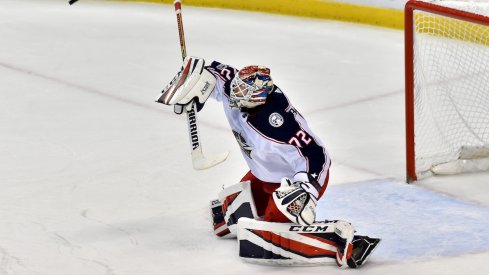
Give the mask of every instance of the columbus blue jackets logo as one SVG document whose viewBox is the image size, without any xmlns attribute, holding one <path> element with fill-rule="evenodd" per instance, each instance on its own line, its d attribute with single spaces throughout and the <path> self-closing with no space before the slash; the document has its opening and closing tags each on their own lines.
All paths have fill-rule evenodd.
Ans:
<svg viewBox="0 0 489 275">
<path fill-rule="evenodd" d="M 279 127 L 284 124 L 284 119 L 279 113 L 273 112 L 269 117 L 269 123 L 274 127 Z"/>
<path fill-rule="evenodd" d="M 252 159 L 251 155 L 252 149 L 246 142 L 246 141 L 241 134 L 233 130 L 233 133 L 235 137 L 243 152 L 251 159 Z"/>
</svg>

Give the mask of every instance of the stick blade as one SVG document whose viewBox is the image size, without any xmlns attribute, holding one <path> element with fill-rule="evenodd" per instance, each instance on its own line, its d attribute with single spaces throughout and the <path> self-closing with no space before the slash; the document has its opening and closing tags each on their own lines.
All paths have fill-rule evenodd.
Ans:
<svg viewBox="0 0 489 275">
<path fill-rule="evenodd" d="M 205 157 L 201 154 L 192 154 L 192 160 L 193 168 L 196 170 L 204 170 L 213 167 L 226 160 L 229 154 L 229 152 L 225 152 L 215 155 L 213 155 Z"/>
</svg>

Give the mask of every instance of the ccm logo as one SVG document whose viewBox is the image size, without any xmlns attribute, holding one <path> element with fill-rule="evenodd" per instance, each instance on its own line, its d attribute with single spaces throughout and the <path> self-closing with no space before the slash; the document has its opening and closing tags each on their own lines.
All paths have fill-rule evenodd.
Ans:
<svg viewBox="0 0 489 275">
<path fill-rule="evenodd" d="M 329 226 L 300 226 L 296 225 L 298 226 L 291 226 L 289 229 L 289 231 L 296 232 L 326 232 L 328 227 Z"/>
</svg>

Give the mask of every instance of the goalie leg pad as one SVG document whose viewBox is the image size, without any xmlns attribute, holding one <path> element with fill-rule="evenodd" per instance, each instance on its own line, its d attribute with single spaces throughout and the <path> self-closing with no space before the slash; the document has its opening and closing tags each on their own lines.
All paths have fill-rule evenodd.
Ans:
<svg viewBox="0 0 489 275">
<path fill-rule="evenodd" d="M 246 262 L 262 264 L 290 266 L 310 266 L 336 263 L 341 267 L 347 267 L 346 261 L 351 257 L 352 246 L 351 241 L 353 238 L 354 230 L 352 225 L 343 221 L 332 221 L 318 222 L 305 226 L 293 223 L 274 223 L 243 218 L 239 220 L 238 228 L 239 256 Z"/>
<path fill-rule="evenodd" d="M 238 220 L 244 217 L 253 219 L 258 217 L 256 208 L 251 191 L 250 181 L 245 181 L 224 188 L 218 195 L 218 200 L 211 203 L 211 207 L 213 214 L 214 228 L 216 235 L 221 237 L 232 238 L 236 237 Z"/>
<path fill-rule="evenodd" d="M 352 224 L 348 222 L 340 220 L 333 221 L 335 224 L 335 232 L 339 238 L 337 254 L 336 255 L 336 262 L 339 267 L 344 268 L 348 268 L 348 260 L 352 257 L 353 247 L 352 243 L 354 236 L 355 230 Z"/>
<path fill-rule="evenodd" d="M 226 238 L 230 238 L 230 232 L 226 223 L 224 219 L 224 215 L 222 211 L 222 202 L 217 199 L 211 201 L 210 206 L 211 211 L 211 215 L 213 222 L 213 227 L 215 235 L 219 237 Z"/>
</svg>

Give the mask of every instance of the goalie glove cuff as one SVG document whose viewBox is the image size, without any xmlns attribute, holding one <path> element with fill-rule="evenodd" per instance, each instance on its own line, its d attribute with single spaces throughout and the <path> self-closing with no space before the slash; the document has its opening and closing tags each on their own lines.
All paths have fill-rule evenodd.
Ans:
<svg viewBox="0 0 489 275">
<path fill-rule="evenodd" d="M 294 177 L 293 182 L 295 183 L 292 183 L 301 187 L 314 197 L 317 200 L 319 197 L 319 191 L 311 182 L 311 177 L 308 173 L 304 172 L 298 172 Z"/>
</svg>

